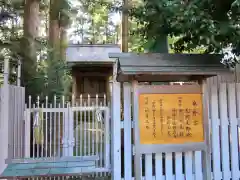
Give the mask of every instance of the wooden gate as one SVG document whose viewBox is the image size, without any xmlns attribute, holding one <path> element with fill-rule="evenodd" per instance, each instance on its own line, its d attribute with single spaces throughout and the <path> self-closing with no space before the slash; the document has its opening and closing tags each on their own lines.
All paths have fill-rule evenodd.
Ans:
<svg viewBox="0 0 240 180">
<path fill-rule="evenodd" d="M 107 104 L 98 103 L 92 103 L 90 96 L 85 103 L 82 98 L 79 103 L 66 103 L 63 99 L 61 104 L 57 103 L 56 98 L 53 104 L 48 103 L 48 99 L 47 98 L 43 104 L 38 103 L 29 105 L 25 112 L 26 117 L 25 120 L 25 158 L 46 158 L 73 156 L 84 157 L 97 157 L 97 162 L 96 167 L 92 169 L 92 173 L 101 172 L 110 172 L 110 156 L 109 158 L 110 150 L 110 121 L 109 108 Z M 98 101 L 97 97 L 95 101 Z"/>
</svg>

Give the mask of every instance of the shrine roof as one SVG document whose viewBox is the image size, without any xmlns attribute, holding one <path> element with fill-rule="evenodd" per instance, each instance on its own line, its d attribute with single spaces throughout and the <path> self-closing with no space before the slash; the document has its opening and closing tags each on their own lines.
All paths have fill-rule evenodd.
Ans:
<svg viewBox="0 0 240 180">
<path fill-rule="evenodd" d="M 232 72 L 221 63 L 222 56 L 215 54 L 176 54 L 146 53 L 142 54 L 128 53 L 109 53 L 109 57 L 112 58 L 117 59 L 118 63 L 117 80 L 120 81 L 129 81 L 133 79 L 140 81 L 181 81 L 198 80 L 225 73 L 230 73 Z"/>
<path fill-rule="evenodd" d="M 67 47 L 66 52 L 66 60 L 69 65 L 82 64 L 111 64 L 116 61 L 108 57 L 108 54 L 111 53 L 120 53 L 121 51 L 121 49 L 119 45 L 115 44 L 71 44 Z"/>
</svg>

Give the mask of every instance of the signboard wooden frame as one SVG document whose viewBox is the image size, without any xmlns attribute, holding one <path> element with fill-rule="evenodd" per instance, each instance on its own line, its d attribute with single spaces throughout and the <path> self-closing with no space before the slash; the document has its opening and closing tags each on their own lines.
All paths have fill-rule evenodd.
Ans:
<svg viewBox="0 0 240 180">
<path fill-rule="evenodd" d="M 205 84 L 185 85 L 158 85 L 154 86 L 142 85 L 138 85 L 137 81 L 132 81 L 133 95 L 133 109 L 134 131 L 135 153 L 134 159 L 135 163 L 134 162 L 135 170 L 135 179 L 141 179 L 142 173 L 142 154 L 163 153 L 179 152 L 194 151 L 202 151 L 203 163 L 204 164 L 203 173 L 204 179 L 209 180 L 211 179 L 211 172 L 210 163 L 211 165 L 210 156 L 210 149 L 209 151 L 210 143 L 210 137 L 209 128 L 207 104 L 204 92 L 205 92 Z M 204 138 L 203 142 L 199 142 L 176 144 L 171 143 L 167 144 L 141 144 L 140 141 L 139 115 L 139 95 L 142 94 L 198 94 L 202 94 L 202 106 L 203 120 L 202 118 Z"/>
<path fill-rule="evenodd" d="M 196 85 L 159 85 L 153 86 L 141 85 L 137 85 L 137 83 L 136 83 L 133 88 L 134 92 L 133 100 L 134 108 L 134 129 L 135 127 L 134 133 L 134 137 L 136 149 L 136 154 L 160 153 L 165 152 L 174 152 L 197 151 L 206 151 L 208 147 L 209 143 L 208 139 L 209 137 L 209 130 L 207 110 L 204 96 L 203 91 L 202 85 L 194 84 Z M 139 110 L 139 96 L 142 94 L 202 94 L 202 99 L 203 127 L 204 140 L 201 142 L 194 142 L 178 144 L 173 143 L 157 144 L 142 144 L 140 143 Z"/>
</svg>

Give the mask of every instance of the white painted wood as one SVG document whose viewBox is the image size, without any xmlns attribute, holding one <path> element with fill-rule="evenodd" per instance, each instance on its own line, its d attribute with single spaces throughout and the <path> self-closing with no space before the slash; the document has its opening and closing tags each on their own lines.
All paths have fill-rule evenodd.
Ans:
<svg viewBox="0 0 240 180">
<path fill-rule="evenodd" d="M 21 87 L 20 86 L 21 90 L 20 92 L 19 90 L 19 97 L 18 101 L 20 102 L 19 105 L 19 112 L 18 112 L 20 116 L 19 120 L 20 122 L 20 133 L 19 131 L 20 138 L 19 136 L 20 140 L 20 147 L 21 151 L 20 153 L 20 157 L 24 157 L 24 112 L 26 108 L 25 105 L 25 89 Z"/>
<path fill-rule="evenodd" d="M 43 113 L 43 120 L 41 121 L 45 121 L 42 124 L 42 128 L 43 128 L 45 132 L 45 137 L 43 133 L 43 138 L 45 138 L 45 144 L 43 140 L 42 142 L 41 149 L 41 157 L 46 157 L 48 157 L 48 153 L 51 146 L 51 144 L 49 147 L 48 142 L 48 138 L 47 133 L 48 135 L 48 130 L 50 123 L 48 119 L 51 118 L 48 116 L 52 113 L 45 112 L 41 112 Z M 48 108 L 48 96 L 46 96 L 45 99 L 45 103 L 42 103 L 42 107 Z M 45 148 L 45 156 L 44 155 L 44 146 Z M 45 123 L 46 124 L 45 128 L 44 126 L 44 124 Z M 51 119 L 50 120 L 51 122 Z"/>
<path fill-rule="evenodd" d="M 195 180 L 203 180 L 202 161 L 202 152 L 200 151 L 195 151 L 194 154 L 194 164 L 195 162 L 194 167 L 195 167 L 194 171 L 195 169 L 195 175 L 194 173 L 195 177 Z"/>
<path fill-rule="evenodd" d="M 129 83 L 125 83 L 123 84 L 124 98 L 124 176 L 125 180 L 131 179 L 132 177 L 132 143 L 131 141 L 132 137 L 132 133 L 131 112 L 131 84 Z"/>
<path fill-rule="evenodd" d="M 215 179 L 220 179 L 221 174 L 220 165 L 220 149 L 219 130 L 219 120 L 218 101 L 218 97 L 217 86 L 211 86 L 211 131 L 212 137 L 211 135 L 211 140 L 212 146 L 211 144 L 212 150 L 212 160 L 214 165 L 213 168 L 213 175 Z"/>
<path fill-rule="evenodd" d="M 53 125 L 54 123 L 53 132 L 53 141 L 54 145 L 53 150 L 53 156 L 57 156 L 57 148 L 58 144 L 57 135 L 57 119 L 58 113 L 56 112 L 54 112 L 53 117 Z M 53 105 L 54 108 L 58 106 L 57 105 L 56 96 L 54 96 L 54 100 Z"/>
<path fill-rule="evenodd" d="M 193 178 L 193 152 L 191 151 L 189 151 L 185 153 L 185 179 L 188 180 L 192 180 Z"/>
<path fill-rule="evenodd" d="M 9 60 L 10 59 L 6 58 L 4 60 L 4 83 L 2 87 L 1 100 L 2 105 L 1 106 L 1 119 L 0 124 L 1 132 L 0 137 L 2 137 L 1 140 L 1 146 L 6 148 L 0 148 L 0 173 L 2 173 L 2 172 L 6 166 L 5 161 L 8 157 L 8 151 L 9 144 L 8 146 L 9 140 L 8 124 L 9 120 L 9 85 L 8 81 L 9 75 Z"/>
<path fill-rule="evenodd" d="M 83 117 L 84 115 L 83 119 L 84 117 L 83 122 L 83 126 L 84 124 L 83 129 L 84 132 L 83 137 L 83 147 L 84 145 L 83 151 L 83 155 L 86 156 L 87 154 L 87 140 L 86 142 L 87 136 L 87 119 L 86 121 L 87 117 L 87 112 L 85 111 L 83 111 Z M 84 103 L 84 107 L 88 106 L 87 105 L 85 100 Z"/>
<path fill-rule="evenodd" d="M 70 107 L 69 105 L 68 116 L 68 139 L 69 143 L 68 152 L 68 156 L 73 156 L 74 144 L 75 144 L 74 133 L 74 116 L 73 112 Z M 90 150 L 90 145 L 89 148 Z M 51 120 L 52 122 L 52 119 Z"/>
<path fill-rule="evenodd" d="M 240 92 L 239 94 L 240 90 L 240 83 L 237 83 L 236 86 L 236 90 L 237 94 L 236 92 L 237 98 L 237 110 L 238 124 L 238 137 L 240 133 L 240 127 L 239 129 L 240 123 Z M 238 145 L 240 149 L 240 137 L 238 140 Z"/>
<path fill-rule="evenodd" d="M 152 172 L 153 168 L 152 164 L 153 164 L 152 158 L 152 154 L 145 154 L 145 175 L 146 179 L 152 180 L 152 176 L 153 176 Z"/>
<path fill-rule="evenodd" d="M 80 111 L 80 130 L 81 128 L 80 134 L 81 132 L 80 139 L 80 146 L 82 147 L 83 145 L 83 141 L 84 143 L 83 138 L 83 131 L 84 133 L 83 126 L 83 120 L 82 119 L 83 113 L 84 112 Z M 83 105 L 82 96 L 80 96 L 80 105 L 82 108 Z M 84 148 L 80 148 L 80 156 L 83 156 L 83 149 Z M 96 148 L 96 152 L 98 152 L 97 149 L 97 145 Z M 97 137 L 97 132 L 96 135 Z M 97 98 L 96 99 L 97 101 Z M 97 130 L 97 127 L 96 128 Z"/>
<path fill-rule="evenodd" d="M 104 166 L 103 165 L 103 143 L 102 145 L 103 139 L 103 133 L 102 132 L 103 122 L 101 119 L 100 122 L 99 121 L 101 131 L 99 131 L 100 143 L 100 160 L 101 158 L 100 163 L 100 167 Z M 100 103 L 100 107 L 102 107 L 103 106 L 101 101 Z M 103 176 L 102 172 L 101 174 L 100 172 L 100 176 Z"/>
<path fill-rule="evenodd" d="M 162 157 L 162 153 L 159 153 L 155 155 L 155 162 L 156 160 L 155 166 L 156 180 L 162 180 L 164 179 L 163 172 L 163 167 L 162 162 L 163 164 Z"/>
<path fill-rule="evenodd" d="M 29 158 L 30 156 L 30 141 L 31 143 L 30 134 L 31 136 L 30 131 L 31 125 L 30 112 L 27 108 L 25 111 L 25 127 L 24 132 L 25 132 L 24 136 L 25 135 L 24 145 L 25 149 L 24 147 L 25 152 L 24 155 L 25 158 Z"/>
<path fill-rule="evenodd" d="M 228 84 L 228 103 L 229 107 L 228 108 L 230 123 L 230 147 L 231 159 L 232 175 L 232 179 L 235 180 L 239 179 L 239 159 L 235 157 L 239 157 L 238 146 L 238 129 L 237 125 L 238 125 L 236 113 L 236 91 L 235 84 Z"/>
<path fill-rule="evenodd" d="M 11 153 L 13 158 L 18 156 L 18 148 L 17 150 L 18 142 L 18 119 L 17 108 L 18 110 L 17 103 L 17 99 L 15 103 L 15 100 L 17 97 L 16 91 L 14 87 L 14 86 L 9 85 L 9 109 L 11 109 L 12 113 L 9 113 L 9 132 L 9 137 L 13 138 L 12 139 L 12 141 L 10 141 L 11 148 L 10 148 L 12 152 Z"/>
<path fill-rule="evenodd" d="M 69 134 L 69 126 L 68 119 L 69 121 L 68 116 L 68 110 L 67 108 L 64 114 L 63 123 L 63 134 L 62 138 L 63 148 L 63 156 L 68 156 L 68 155 L 69 149 L 68 151 L 69 145 L 69 140 L 68 142 L 69 138 L 68 136 Z"/>
<path fill-rule="evenodd" d="M 120 180 L 121 178 L 121 133 L 120 128 L 121 122 L 120 124 L 121 119 L 120 117 L 121 113 L 120 92 L 121 86 L 120 88 L 120 83 L 116 81 L 117 66 L 116 62 L 114 66 L 112 89 L 113 93 L 112 94 L 112 106 L 111 123 L 112 135 L 111 142 L 115 142 L 113 143 L 112 144 L 112 169 L 112 180 Z"/>
<path fill-rule="evenodd" d="M 220 125 L 221 135 L 220 133 L 221 139 L 221 153 L 222 165 L 223 179 L 229 180 L 231 177 L 230 166 L 230 162 L 229 151 L 230 153 L 229 146 L 229 124 L 227 112 L 228 111 L 227 100 L 227 88 L 226 84 L 220 84 L 219 91 L 219 100 L 220 118 Z"/>
<path fill-rule="evenodd" d="M 166 153 L 165 156 L 165 168 L 166 176 L 166 180 L 173 180 L 173 171 L 172 166 L 173 168 L 173 162 L 172 153 Z"/>
<path fill-rule="evenodd" d="M 90 117 L 91 115 L 89 109 L 87 112 L 87 117 L 88 115 L 87 122 L 88 122 L 87 125 L 88 123 L 87 130 L 87 140 L 86 138 L 87 144 L 87 148 L 88 146 L 87 151 L 87 155 L 90 155 L 91 154 L 91 150 L 90 146 L 91 148 L 90 143 L 90 132 L 91 126 L 89 125 L 91 125 L 90 121 Z M 88 93 L 87 105 L 88 107 L 91 106 L 90 101 L 90 96 Z"/>
<path fill-rule="evenodd" d="M 183 180 L 183 168 L 182 164 L 183 166 L 182 156 L 182 152 L 178 152 L 176 153 L 175 154 L 175 171 L 176 179 L 181 180 Z"/>
<path fill-rule="evenodd" d="M 15 111 L 16 113 L 16 106 L 14 102 L 15 100 L 15 93 L 13 88 L 9 85 L 9 104 L 8 110 L 11 109 L 12 113 L 8 112 L 8 121 L 7 125 L 8 131 L 8 158 L 12 159 L 15 155 L 16 157 L 16 146 L 15 148 L 17 141 L 17 131 L 16 127 L 17 125 L 16 123 L 17 119 L 14 119 L 17 117 Z"/>
<path fill-rule="evenodd" d="M 105 152 L 106 168 L 111 168 L 110 163 L 110 138 L 111 133 L 110 128 L 110 110 L 107 110 L 105 118 L 105 140 L 106 146 L 105 151 L 107 152 Z M 108 104 L 108 108 L 110 105 L 111 104 Z"/>
</svg>

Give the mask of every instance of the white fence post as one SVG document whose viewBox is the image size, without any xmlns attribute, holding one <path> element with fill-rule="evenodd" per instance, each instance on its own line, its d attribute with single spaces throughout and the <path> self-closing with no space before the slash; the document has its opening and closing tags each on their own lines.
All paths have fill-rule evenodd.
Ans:
<svg viewBox="0 0 240 180">
<path fill-rule="evenodd" d="M 75 142 L 74 135 L 74 114 L 71 107 L 70 106 L 69 104 L 68 107 L 68 118 L 70 119 L 67 119 L 68 127 L 67 125 L 68 131 L 68 147 L 69 145 L 68 150 L 68 156 L 73 156 L 73 151 Z"/>
<path fill-rule="evenodd" d="M 133 179 L 132 178 L 132 130 L 131 105 L 131 84 L 129 83 L 124 83 L 123 87 L 124 93 L 124 133 L 124 178 L 127 180 Z"/>
<path fill-rule="evenodd" d="M 211 121 L 211 128 L 212 134 L 211 138 L 212 142 L 211 148 L 212 146 L 212 160 L 214 165 L 213 168 L 213 177 L 216 179 L 221 179 L 220 164 L 220 147 L 219 128 L 219 115 L 218 108 L 219 110 L 218 103 L 218 97 L 217 86 L 212 86 L 211 89 Z"/>
<path fill-rule="evenodd" d="M 31 138 L 30 139 L 31 134 L 30 131 L 32 127 L 31 126 L 31 119 L 30 117 L 31 113 L 30 109 L 31 108 L 25 110 L 25 119 L 24 117 L 25 121 L 24 134 L 25 138 L 24 136 L 24 156 L 25 158 L 29 158 L 30 156 L 30 152 L 31 144 L 30 146 Z"/>
<path fill-rule="evenodd" d="M 112 158 L 111 157 L 112 162 L 112 180 L 120 180 L 121 178 L 121 121 L 120 117 L 121 113 L 120 92 L 120 83 L 116 81 L 117 67 L 117 63 L 115 63 L 113 69 L 113 74 L 112 93 L 112 105 L 111 124 L 111 132 L 112 154 L 111 152 Z"/>
<path fill-rule="evenodd" d="M 232 172 L 232 180 L 239 179 L 239 159 L 235 157 L 239 157 L 238 142 L 239 144 L 238 139 L 239 139 L 238 134 L 238 123 L 236 109 L 237 109 L 236 102 L 236 85 L 233 83 L 229 83 L 227 87 L 228 89 L 228 97 L 227 95 L 228 103 L 228 109 L 230 124 L 230 152 Z"/>
<path fill-rule="evenodd" d="M 227 88 L 226 84 L 220 84 L 219 88 L 218 89 L 219 93 L 218 94 L 219 104 L 220 122 L 220 127 L 221 131 L 220 137 L 221 141 L 221 145 L 219 148 L 221 147 L 221 153 L 222 163 L 223 179 L 230 179 L 231 177 L 230 166 L 230 162 L 229 151 L 230 153 L 229 144 L 229 123 L 228 114 L 227 93 Z M 213 104 L 214 102 L 212 101 L 211 103 Z M 214 93 L 217 93 L 217 89 L 216 92 Z M 214 113 L 216 113 L 215 111 Z"/>
<path fill-rule="evenodd" d="M 63 152 L 63 156 L 68 156 L 69 150 L 69 121 L 68 123 L 69 119 L 68 120 L 69 116 L 69 113 L 68 108 L 65 108 L 65 110 L 63 114 L 64 114 L 63 117 L 63 133 L 62 138 Z"/>
<path fill-rule="evenodd" d="M 9 133 L 9 129 L 8 125 L 9 121 L 9 85 L 8 81 L 9 73 L 9 60 L 10 59 L 6 58 L 4 60 L 4 83 L 2 88 L 1 97 L 1 118 L 0 131 L 1 129 L 0 136 L 1 140 L 0 138 L 1 146 L 4 148 L 0 148 L 0 172 L 2 173 L 6 166 L 5 160 L 8 158 L 9 154 L 8 155 L 9 147 L 9 136 L 8 138 Z"/>
</svg>

